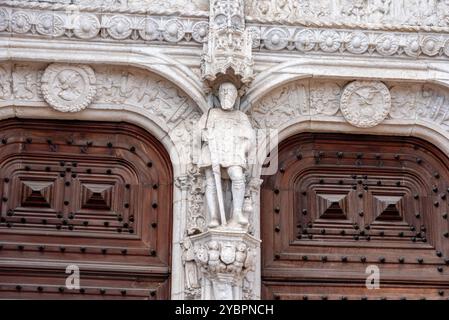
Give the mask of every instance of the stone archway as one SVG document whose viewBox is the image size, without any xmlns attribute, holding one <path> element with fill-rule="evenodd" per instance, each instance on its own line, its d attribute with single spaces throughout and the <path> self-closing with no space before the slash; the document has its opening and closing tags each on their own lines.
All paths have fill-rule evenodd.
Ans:
<svg viewBox="0 0 449 320">
<path fill-rule="evenodd" d="M 95 73 L 96 94 L 92 99 L 90 105 L 83 106 L 83 110 L 76 112 L 62 112 L 55 110 L 50 92 L 42 89 L 42 78 L 49 64 L 34 62 L 7 62 L 0 66 L 4 88 L 12 88 L 2 92 L 0 99 L 0 119 L 16 117 L 23 119 L 54 119 L 71 121 L 89 121 L 94 119 L 111 125 L 125 121 L 138 126 L 154 137 L 166 149 L 172 167 L 171 196 L 170 204 L 176 203 L 173 212 L 173 237 L 166 242 L 172 249 L 171 269 L 171 297 L 176 299 L 183 295 L 184 277 L 181 255 L 182 249 L 180 243 L 183 239 L 187 213 L 188 191 L 188 167 L 190 158 L 188 144 L 191 129 L 201 114 L 201 109 L 190 96 L 195 96 L 195 89 L 187 93 L 163 77 L 149 72 L 141 68 L 99 65 L 84 65 L 58 64 L 58 70 L 73 70 L 73 66 L 83 69 L 92 69 Z M 43 82 L 48 83 L 48 78 Z"/>
<path fill-rule="evenodd" d="M 276 206 L 270 199 L 283 192 L 279 181 L 286 179 L 290 164 L 281 164 L 287 159 L 296 159 L 296 149 L 282 149 L 285 145 L 294 146 L 290 141 L 300 141 L 298 137 L 327 135 L 331 140 L 350 148 L 361 137 L 375 141 L 386 135 L 393 141 L 410 141 L 428 141 L 436 159 L 446 158 L 449 151 L 447 144 L 449 137 L 447 129 L 446 116 L 449 105 L 448 93 L 444 87 L 432 84 L 389 82 L 384 82 L 391 99 L 391 106 L 383 121 L 374 125 L 358 127 L 359 122 L 350 123 L 341 109 L 341 98 L 351 81 L 331 79 L 303 79 L 281 85 L 247 105 L 255 127 L 277 131 L 280 144 L 279 150 L 273 149 L 271 157 L 279 151 L 279 171 L 272 177 L 264 177 L 265 182 L 261 190 L 262 196 L 261 203 L 255 207 L 260 208 L 262 224 L 260 232 L 262 241 L 262 260 L 261 264 L 262 296 L 266 298 L 272 298 L 317 299 L 361 298 L 368 295 L 363 289 L 364 270 L 358 270 L 358 285 L 353 284 L 357 289 L 347 291 L 337 286 L 356 275 L 343 272 L 338 276 L 329 276 L 333 284 L 321 292 L 318 287 L 312 285 L 320 276 L 313 278 L 310 272 L 328 268 L 332 265 L 342 265 L 344 270 L 361 263 L 364 253 L 350 257 L 344 252 L 332 252 L 329 248 L 321 252 L 313 252 L 310 248 L 303 252 L 295 251 L 299 247 L 298 242 L 305 239 L 297 239 L 298 233 L 295 227 L 302 224 L 294 222 L 291 217 L 297 213 L 296 207 L 281 208 Z M 429 268 L 429 278 L 414 287 L 422 296 L 429 295 L 437 299 L 447 284 L 438 285 L 438 279 L 446 270 L 447 253 L 443 249 L 434 247 L 433 252 L 425 257 L 399 256 L 385 257 L 386 264 L 403 266 L 399 259 L 404 258 L 404 265 L 411 263 L 412 270 L 416 264 L 421 269 Z M 404 297 L 421 298 L 419 295 L 408 294 L 398 278 L 396 285 L 396 295 L 387 290 L 376 298 L 400 298 Z M 288 198 L 284 198 L 278 203 L 297 205 L 293 198 L 298 192 L 293 185 L 284 185 L 284 191 L 291 194 Z M 301 208 L 318 215 L 318 203 L 322 206 L 323 201 L 314 200 L 313 208 Z M 433 196 L 442 197 L 434 193 L 433 186 L 428 185 L 421 191 L 425 194 L 430 192 Z M 337 161 L 339 152 L 345 154 L 345 150 L 332 150 L 330 159 Z M 391 273 L 387 287 L 394 288 L 394 273 Z M 380 261 L 382 256 L 378 255 L 370 261 L 384 266 Z M 329 231 L 326 227 L 316 229 L 319 238 L 323 229 L 326 235 Z M 444 228 L 444 212 L 439 212 L 442 222 L 437 228 Z M 354 153 L 349 157 L 355 164 L 358 151 L 350 151 Z M 436 236 L 445 240 L 445 231 L 439 230 Z M 361 173 L 356 177 L 362 179 L 362 192 L 370 192 L 363 189 L 363 177 L 368 174 Z M 288 222 L 292 229 L 286 229 L 280 224 Z M 313 168 L 314 155 L 312 152 L 309 165 Z M 289 281 L 297 282 L 292 287 L 284 286 Z M 422 176 L 432 175 L 434 172 L 421 172 Z M 316 174 L 321 174 L 326 184 L 325 171 Z M 275 272 L 285 270 L 285 277 Z M 372 81 L 368 86 L 379 84 L 379 81 Z M 330 199 L 335 199 L 335 193 L 330 192 Z M 438 186 L 439 190 L 446 190 L 446 186 Z M 337 183 L 337 189 L 341 180 L 345 183 L 345 179 L 339 179 Z M 349 279 L 337 278 L 345 274 Z M 448 171 L 443 165 L 442 172 Z M 295 271 L 298 278 L 293 280 Z M 301 147 L 302 142 L 298 143 L 297 148 Z M 258 92 L 257 88 L 253 88 L 253 92 Z M 320 178 L 316 182 L 320 187 Z M 321 261 L 321 257 L 330 263 Z M 375 152 L 371 158 L 376 159 Z M 294 270 L 288 269 L 289 264 Z M 372 105 L 378 106 L 378 101 Z M 290 241 L 291 246 L 285 244 Z M 394 154 L 389 155 L 394 159 Z M 352 178 L 352 174 L 346 174 Z"/>
</svg>

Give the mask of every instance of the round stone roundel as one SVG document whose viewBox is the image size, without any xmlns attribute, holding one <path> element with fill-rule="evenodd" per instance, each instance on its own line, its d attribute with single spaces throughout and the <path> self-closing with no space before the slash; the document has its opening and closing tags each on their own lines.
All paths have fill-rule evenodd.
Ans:
<svg viewBox="0 0 449 320">
<path fill-rule="evenodd" d="M 44 98 L 49 105 L 55 109 L 62 112 L 77 112 L 86 108 L 92 101 L 96 93 L 96 79 L 95 74 L 91 67 L 84 65 L 56 64 L 51 64 L 45 71 L 42 78 L 42 91 Z"/>
<path fill-rule="evenodd" d="M 342 113 L 347 121 L 354 126 L 361 128 L 368 128 L 373 127 L 381 123 L 387 116 L 391 108 L 391 98 L 389 90 L 382 82 L 376 81 L 354 81 L 346 86 L 342 94 L 340 106 Z"/>
</svg>

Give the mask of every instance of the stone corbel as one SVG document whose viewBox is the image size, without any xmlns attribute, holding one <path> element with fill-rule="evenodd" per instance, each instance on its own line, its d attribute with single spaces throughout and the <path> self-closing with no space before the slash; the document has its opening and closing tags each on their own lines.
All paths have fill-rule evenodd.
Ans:
<svg viewBox="0 0 449 320">
<path fill-rule="evenodd" d="M 244 231 L 216 229 L 212 229 L 204 233 L 190 237 L 193 249 L 194 258 L 201 276 L 201 299 L 204 300 L 214 299 L 219 300 L 242 300 L 244 296 L 244 291 L 253 289 L 247 287 L 252 285 L 253 281 L 248 281 L 244 278 L 256 268 L 256 256 L 261 242 Z"/>
</svg>

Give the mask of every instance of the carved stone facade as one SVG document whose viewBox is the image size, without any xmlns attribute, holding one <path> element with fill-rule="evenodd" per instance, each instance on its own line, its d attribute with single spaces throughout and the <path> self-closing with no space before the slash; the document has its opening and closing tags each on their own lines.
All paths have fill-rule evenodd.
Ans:
<svg viewBox="0 0 449 320">
<path fill-rule="evenodd" d="M 45 1 L 12 0 L 0 2 L 0 118 L 36 118 L 133 122 L 153 134 L 168 150 L 174 173 L 173 190 L 172 299 L 259 299 L 261 295 L 260 210 L 260 187 L 265 158 L 235 176 L 233 171 L 221 172 L 222 176 L 206 176 L 205 170 L 194 161 L 195 130 L 204 128 L 200 119 L 208 118 L 213 108 L 222 106 L 217 89 L 225 82 L 232 82 L 239 92 L 232 104 L 235 118 L 225 111 L 219 116 L 228 127 L 248 121 L 247 129 L 252 126 L 258 138 L 254 145 L 260 146 L 262 136 L 275 131 L 280 141 L 300 132 L 342 132 L 369 134 L 409 135 L 426 139 L 449 155 L 449 0 L 251 0 L 175 0 L 157 1 L 143 0 Z M 244 229 L 225 224 L 212 227 L 207 197 L 212 183 L 221 189 L 225 218 L 229 218 L 236 195 L 244 195 L 242 212 L 248 221 Z M 241 136 L 221 133 L 226 140 Z"/>
</svg>

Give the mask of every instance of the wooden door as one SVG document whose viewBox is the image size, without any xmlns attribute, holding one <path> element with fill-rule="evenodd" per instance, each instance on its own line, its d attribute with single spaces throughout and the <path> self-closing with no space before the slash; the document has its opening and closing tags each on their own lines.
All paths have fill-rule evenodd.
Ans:
<svg viewBox="0 0 449 320">
<path fill-rule="evenodd" d="M 172 192 L 172 173 L 169 157 L 160 143 L 146 131 L 126 123 L 20 120 L 0 121 L 0 298 L 64 298 L 89 299 L 102 298 L 169 299 Z M 80 270 L 80 288 L 69 289 L 64 285 L 71 271 L 66 268 L 73 264 Z"/>
<path fill-rule="evenodd" d="M 264 177 L 261 200 L 262 236 L 263 261 L 262 266 L 263 298 L 270 299 L 447 299 L 449 295 L 449 229 L 448 221 L 449 173 L 449 158 L 426 141 L 414 138 L 333 134 L 301 134 L 284 141 L 279 148 L 279 170 L 276 175 Z M 380 274 L 379 289 L 367 289 L 366 280 L 376 266 Z M 371 288 L 375 282 L 370 282 Z"/>
</svg>

